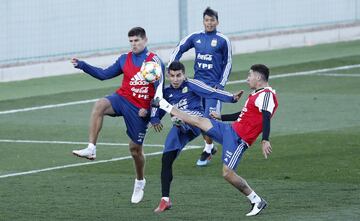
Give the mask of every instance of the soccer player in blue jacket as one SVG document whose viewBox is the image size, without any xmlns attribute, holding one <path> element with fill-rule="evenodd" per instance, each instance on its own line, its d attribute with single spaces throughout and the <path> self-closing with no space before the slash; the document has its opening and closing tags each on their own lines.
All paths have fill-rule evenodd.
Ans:
<svg viewBox="0 0 360 221">
<path fill-rule="evenodd" d="M 163 92 L 164 99 L 166 99 L 169 103 L 186 112 L 192 115 L 199 116 L 203 116 L 204 112 L 201 102 L 202 97 L 218 99 L 224 102 L 237 102 L 241 95 L 242 91 L 234 94 L 207 86 L 203 82 L 185 77 L 185 68 L 183 64 L 177 61 L 173 61 L 168 68 L 168 76 L 170 80 L 170 86 L 166 87 Z M 172 172 L 172 165 L 178 155 L 185 145 L 200 135 L 201 131 L 199 128 L 185 124 L 179 120 L 172 118 L 174 124 L 167 135 L 164 147 L 162 158 L 161 183 L 162 187 L 162 197 L 159 205 L 154 212 L 162 212 L 171 207 L 171 202 L 169 196 L 171 182 L 173 177 Z M 165 111 L 159 109 L 152 115 L 160 116 L 152 119 L 158 119 L 165 115 Z"/>
<path fill-rule="evenodd" d="M 204 29 L 205 30 L 193 33 L 182 39 L 173 52 L 170 58 L 169 64 L 175 60 L 179 60 L 185 52 L 192 48 L 195 48 L 194 72 L 194 78 L 201 81 L 211 87 L 223 90 L 232 68 L 232 58 L 231 45 L 229 39 L 224 35 L 216 30 L 217 25 L 219 24 L 218 17 L 218 13 L 209 7 L 203 12 L 203 21 Z M 216 153 L 216 149 L 214 147 L 212 139 L 204 134 L 205 143 L 205 147 L 197 163 L 198 166 L 206 166 L 211 158 L 211 155 Z M 205 117 L 209 117 L 210 112 L 216 112 L 220 115 L 221 107 L 221 103 L 218 99 L 210 98 L 203 98 L 203 105 L 205 109 Z"/>
</svg>

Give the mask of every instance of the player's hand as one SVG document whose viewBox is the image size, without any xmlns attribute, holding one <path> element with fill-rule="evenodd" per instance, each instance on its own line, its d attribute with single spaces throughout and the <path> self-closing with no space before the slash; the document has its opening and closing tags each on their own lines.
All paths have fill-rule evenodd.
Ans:
<svg viewBox="0 0 360 221">
<path fill-rule="evenodd" d="M 233 94 L 234 98 L 234 102 L 235 100 L 237 102 L 241 97 L 244 91 L 242 90 L 239 91 Z"/>
<path fill-rule="evenodd" d="M 155 132 L 159 132 L 163 129 L 163 125 L 160 123 L 156 123 L 158 124 L 153 124 L 152 127 L 154 128 Z"/>
<path fill-rule="evenodd" d="M 210 113 L 210 116 L 215 119 L 220 120 L 221 120 L 221 115 L 213 111 L 213 112 Z"/>
<path fill-rule="evenodd" d="M 138 116 L 141 117 L 147 117 L 148 114 L 148 110 L 144 108 L 140 108 L 142 109 L 139 109 Z"/>
<path fill-rule="evenodd" d="M 73 58 L 72 57 L 71 62 L 75 68 L 79 65 L 78 64 L 79 60 L 77 58 Z"/>
<path fill-rule="evenodd" d="M 261 142 L 262 146 L 262 151 L 265 158 L 266 160 L 269 154 L 270 155 L 272 151 L 272 148 L 270 142 L 266 140 L 264 140 Z"/>
<path fill-rule="evenodd" d="M 150 107 L 159 108 L 160 107 L 160 103 L 159 105 L 161 98 L 159 97 L 154 97 L 151 101 L 150 105 L 152 106 Z"/>
</svg>

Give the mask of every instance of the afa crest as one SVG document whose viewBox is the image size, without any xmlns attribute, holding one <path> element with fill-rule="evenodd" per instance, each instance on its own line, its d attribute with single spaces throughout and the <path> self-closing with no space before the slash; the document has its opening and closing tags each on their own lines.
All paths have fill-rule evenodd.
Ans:
<svg viewBox="0 0 360 221">
<path fill-rule="evenodd" d="M 211 46 L 214 47 L 218 46 L 217 45 L 217 39 L 213 39 L 211 42 Z"/>
</svg>

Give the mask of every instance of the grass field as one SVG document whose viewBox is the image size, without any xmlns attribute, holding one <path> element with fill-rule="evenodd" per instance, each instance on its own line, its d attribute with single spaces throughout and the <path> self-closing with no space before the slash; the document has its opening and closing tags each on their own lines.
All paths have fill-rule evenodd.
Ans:
<svg viewBox="0 0 360 221">
<path fill-rule="evenodd" d="M 271 137 L 273 152 L 268 160 L 263 159 L 259 142 L 246 152 L 238 171 L 258 193 L 268 201 L 269 206 L 260 216 L 248 218 L 244 215 L 251 208 L 247 200 L 221 177 L 221 154 L 216 155 L 207 168 L 197 168 L 195 164 L 201 149 L 190 149 L 181 153 L 174 166 L 174 178 L 171 190 L 173 208 L 161 214 L 154 214 L 153 210 L 157 205 L 161 196 L 160 185 L 160 164 L 162 145 L 170 125 L 168 118 L 163 119 L 165 129 L 159 134 L 150 129 L 147 137 L 145 150 L 147 156 L 146 175 L 147 182 L 144 201 L 137 205 L 130 204 L 134 178 L 133 163 L 129 156 L 124 124 L 121 118 L 106 118 L 98 143 L 97 161 L 91 162 L 73 157 L 70 150 L 83 147 L 87 140 L 89 117 L 94 99 L 102 97 L 114 91 L 120 81 L 119 77 L 102 83 L 84 74 L 38 79 L 0 84 L 0 220 L 360 220 L 360 70 L 360 41 L 328 44 L 311 47 L 278 50 L 233 56 L 233 71 L 229 81 L 245 80 L 245 74 L 251 63 L 265 63 L 271 67 L 273 79 L 269 83 L 278 91 L 279 109 L 272 122 Z M 238 111 L 245 101 L 245 95 L 238 104 L 224 104 L 223 114 Z M 25 108 L 67 103 L 76 101 L 87 101 L 79 104 L 24 111 Z M 228 91 L 234 92 L 241 88 L 249 92 L 245 83 L 233 83 L 226 86 Z M 201 146 L 204 142 L 198 138 L 190 145 Z M 190 62 L 186 62 L 188 70 L 192 70 Z M 298 72 L 303 75 L 290 74 Z"/>
</svg>

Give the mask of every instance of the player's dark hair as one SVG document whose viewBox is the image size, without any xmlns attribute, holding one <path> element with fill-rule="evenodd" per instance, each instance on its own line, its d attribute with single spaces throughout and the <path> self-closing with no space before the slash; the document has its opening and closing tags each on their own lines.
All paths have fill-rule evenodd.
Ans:
<svg viewBox="0 0 360 221">
<path fill-rule="evenodd" d="M 263 79 L 263 80 L 267 82 L 269 77 L 270 72 L 268 67 L 266 65 L 262 64 L 256 64 L 252 65 L 250 69 L 261 74 Z"/>
<path fill-rule="evenodd" d="M 183 74 L 184 73 L 185 75 L 185 67 L 181 62 L 177 61 L 174 61 L 169 65 L 168 70 L 168 71 L 173 70 L 171 71 L 176 71 L 181 70 Z"/>
<path fill-rule="evenodd" d="M 137 36 L 142 37 L 140 38 L 144 38 L 146 37 L 146 33 L 144 29 L 140 27 L 135 27 L 131 29 L 130 29 L 128 33 L 128 37 Z"/>
<path fill-rule="evenodd" d="M 203 15 L 203 19 L 205 16 L 206 15 L 207 15 L 211 17 L 216 17 L 216 20 L 218 20 L 218 12 L 214 10 L 209 7 L 208 7 L 204 10 Z"/>
</svg>

